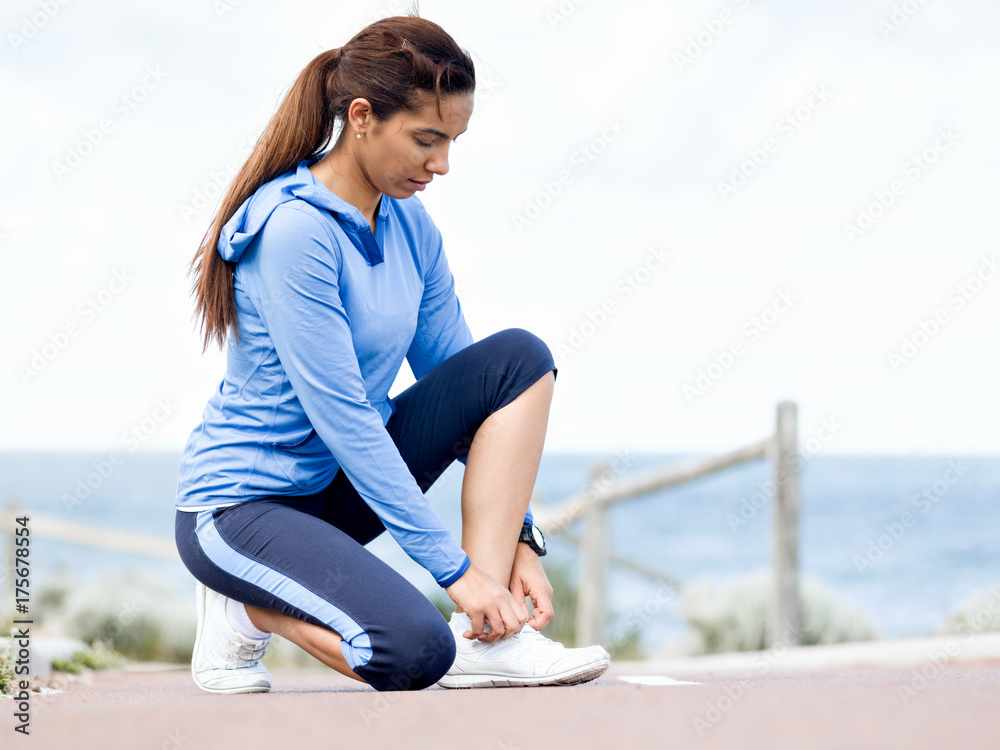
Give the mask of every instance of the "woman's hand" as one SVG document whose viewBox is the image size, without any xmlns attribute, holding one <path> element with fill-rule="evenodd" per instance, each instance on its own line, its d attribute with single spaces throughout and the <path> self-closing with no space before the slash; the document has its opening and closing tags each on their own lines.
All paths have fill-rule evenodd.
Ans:
<svg viewBox="0 0 1000 750">
<path fill-rule="evenodd" d="M 526 544 L 518 543 L 513 564 L 510 585 L 510 592 L 517 601 L 523 603 L 526 596 L 530 596 L 534 609 L 532 616 L 527 623 L 537 630 L 541 630 L 555 617 L 551 600 L 553 589 L 548 580 L 537 554 Z"/>
<path fill-rule="evenodd" d="M 517 599 L 493 578 L 472 565 L 458 580 L 446 588 L 446 592 L 459 608 L 470 616 L 473 630 L 462 633 L 464 637 L 490 643 L 517 633 L 528 619 L 528 613 L 524 603 L 524 597 Z M 485 623 L 489 623 L 489 631 L 485 630 Z"/>
</svg>

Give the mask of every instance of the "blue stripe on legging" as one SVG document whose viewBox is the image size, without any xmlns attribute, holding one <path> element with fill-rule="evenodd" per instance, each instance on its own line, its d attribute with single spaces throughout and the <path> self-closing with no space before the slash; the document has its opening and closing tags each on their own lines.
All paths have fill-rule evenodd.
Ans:
<svg viewBox="0 0 1000 750">
<path fill-rule="evenodd" d="M 197 513 L 196 537 L 206 555 L 213 563 L 226 572 L 265 590 L 291 605 L 319 620 L 338 633 L 342 637 L 341 649 L 346 660 L 352 669 L 368 664 L 373 655 L 370 636 L 346 613 L 294 580 L 244 555 L 223 540 L 216 526 L 211 509 Z"/>
</svg>

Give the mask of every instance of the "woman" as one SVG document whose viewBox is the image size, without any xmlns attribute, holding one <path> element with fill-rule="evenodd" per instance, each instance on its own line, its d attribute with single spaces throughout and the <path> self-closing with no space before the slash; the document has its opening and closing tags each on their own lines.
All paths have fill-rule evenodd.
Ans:
<svg viewBox="0 0 1000 750">
<path fill-rule="evenodd" d="M 220 693 L 264 692 L 272 679 L 260 662 L 272 633 L 278 633 L 329 666 L 378 690 L 577 683 L 595 679 L 609 666 L 608 653 L 599 646 L 569 650 L 538 633 L 552 619 L 551 588 L 538 558 L 545 546 L 527 507 L 541 455 L 556 369 L 546 344 L 526 331 L 513 328 L 474 342 L 464 319 L 438 231 L 415 194 L 448 171 L 449 145 L 469 126 L 476 78 L 471 60 L 439 26 L 418 17 L 378 20 L 339 49 L 317 55 L 299 76 L 236 178 L 191 265 L 205 344 L 228 341 L 227 372 L 184 449 L 177 494 L 176 539 L 183 560 L 197 580 L 198 627 L 191 672 L 202 690 Z M 457 607 L 449 622 L 408 582 L 363 547 L 386 529 L 442 586 Z M 422 494 L 456 458 L 466 464 L 462 493 L 463 531 L 460 547 Z M 418 381 L 393 400 L 386 395 L 405 357 Z M 332 148 L 324 153 L 337 125 L 342 129 Z M 524 597 L 535 605 L 530 619 Z"/>
</svg>

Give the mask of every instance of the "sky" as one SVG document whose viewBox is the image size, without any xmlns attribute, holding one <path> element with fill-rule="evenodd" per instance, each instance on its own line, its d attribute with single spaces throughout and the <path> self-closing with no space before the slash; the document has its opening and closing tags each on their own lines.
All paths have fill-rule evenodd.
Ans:
<svg viewBox="0 0 1000 750">
<path fill-rule="evenodd" d="M 451 171 L 420 196 L 442 232 L 467 319 L 477 339 L 509 326 L 531 329 L 553 348 L 559 371 L 546 448 L 555 451 L 708 453 L 737 447 L 772 433 L 778 401 L 798 403 L 800 439 L 831 453 L 995 454 L 997 450 L 1000 290 L 996 176 L 1000 165 L 1000 6 L 989 2 L 754 2 L 507 2 L 487 12 L 482 4 L 424 0 L 420 13 L 444 26 L 475 58 L 480 86 L 470 129 L 451 148 Z M 225 371 L 224 353 L 202 350 L 185 272 L 222 192 L 299 71 L 320 51 L 340 46 L 371 20 L 406 10 L 403 2 L 193 0 L 159 3 L 7 0 L 0 15 L 0 158 L 6 177 L 0 185 L 0 318 L 3 322 L 0 449 L 180 450 Z M 413 382 L 405 364 L 392 394 Z"/>
</svg>

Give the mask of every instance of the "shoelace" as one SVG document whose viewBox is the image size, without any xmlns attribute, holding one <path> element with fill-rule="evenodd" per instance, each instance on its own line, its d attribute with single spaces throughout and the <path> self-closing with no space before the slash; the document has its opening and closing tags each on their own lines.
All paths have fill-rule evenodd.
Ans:
<svg viewBox="0 0 1000 750">
<path fill-rule="evenodd" d="M 531 640 L 537 642 L 555 643 L 540 632 L 536 630 L 531 626 L 526 624 L 519 632 L 511 637 L 526 641 Z"/>
<path fill-rule="evenodd" d="M 229 657 L 250 663 L 256 663 L 265 655 L 269 641 L 260 641 L 255 645 L 239 642 L 238 646 L 230 651 Z"/>
</svg>

